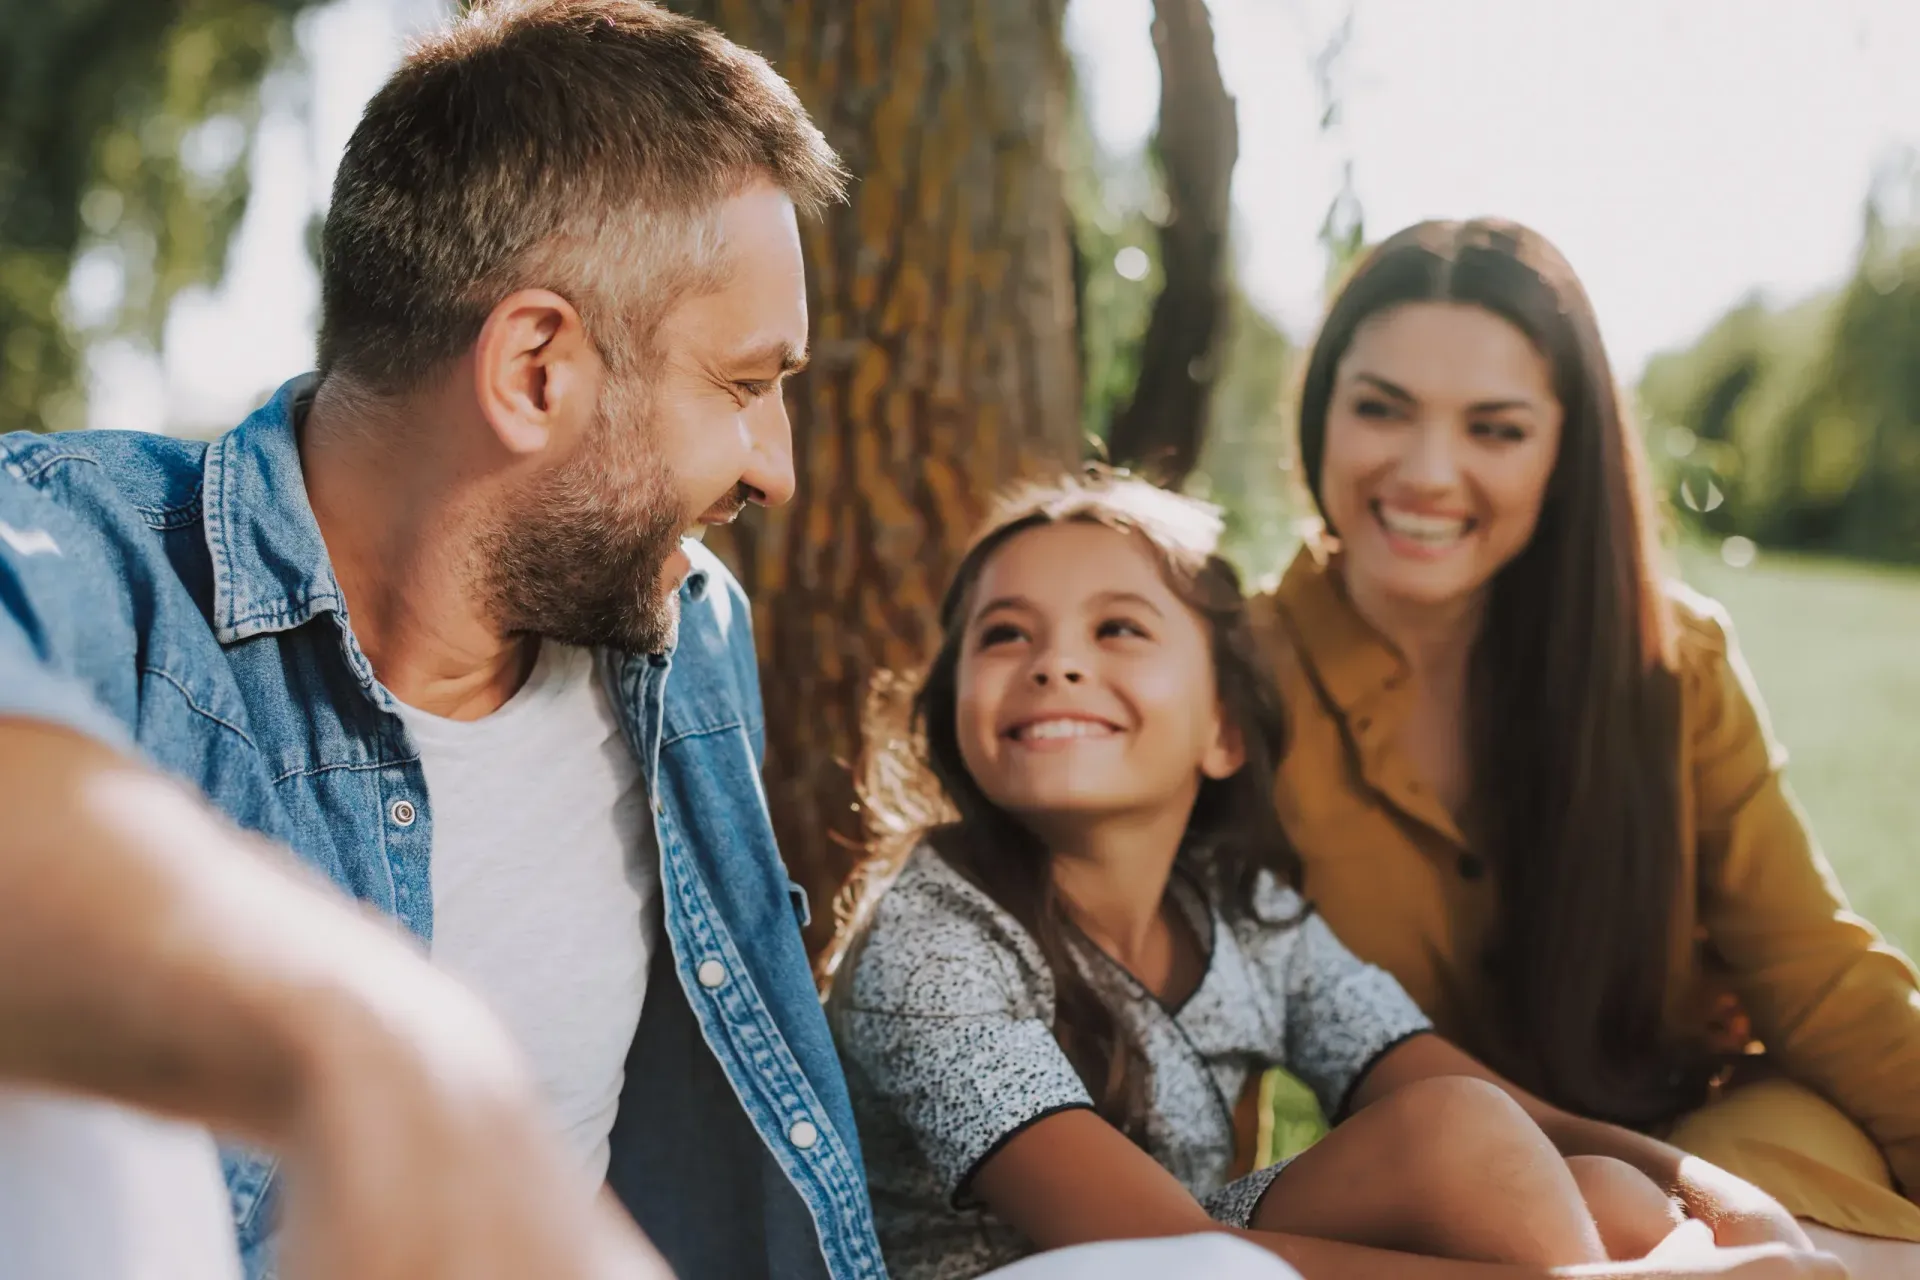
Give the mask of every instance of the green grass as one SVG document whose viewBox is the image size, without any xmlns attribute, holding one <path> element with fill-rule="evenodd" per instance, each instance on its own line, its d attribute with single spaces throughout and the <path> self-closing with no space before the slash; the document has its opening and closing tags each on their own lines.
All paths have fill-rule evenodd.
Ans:
<svg viewBox="0 0 1920 1280">
<path fill-rule="evenodd" d="M 1736 571 L 1708 552 L 1692 552 L 1682 557 L 1687 581 L 1726 605 L 1777 735 L 1788 751 L 1787 779 L 1853 905 L 1911 955 L 1920 952 L 1920 572 L 1813 558 L 1763 555 L 1754 566 Z"/>
<path fill-rule="evenodd" d="M 1731 569 L 1712 551 L 1690 549 L 1681 556 L 1684 575 L 1692 585 L 1726 605 L 1777 737 L 1788 749 L 1787 777 L 1854 908 L 1911 955 L 1920 954 L 1920 571 L 1866 566 L 1835 560 L 1764 554 L 1749 568 Z M 1262 1163 L 1296 1153 L 1323 1134 L 1326 1127 L 1311 1093 L 1288 1075 L 1272 1073 L 1262 1098 L 1271 1121 Z"/>
</svg>

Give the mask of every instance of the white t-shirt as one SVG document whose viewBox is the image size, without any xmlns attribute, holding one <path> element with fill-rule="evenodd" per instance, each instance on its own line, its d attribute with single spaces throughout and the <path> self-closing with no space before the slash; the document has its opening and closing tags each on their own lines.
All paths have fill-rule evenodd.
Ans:
<svg viewBox="0 0 1920 1280">
<path fill-rule="evenodd" d="M 638 1025 L 655 932 L 653 902 L 658 880 L 657 848 L 644 777 L 624 737 L 591 651 L 545 641 L 527 683 L 498 711 L 477 721 L 457 722 L 405 707 L 401 713 L 421 753 L 432 825 L 433 961 L 477 991 L 512 1032 L 532 1063 L 564 1136 L 592 1179 L 605 1178 L 608 1140 L 624 1078 L 624 1064 Z"/>
<path fill-rule="evenodd" d="M 231 1205 L 212 1140 L 205 1131 L 95 1101 L 0 1085 L 0 1280 L 240 1280 Z"/>
</svg>

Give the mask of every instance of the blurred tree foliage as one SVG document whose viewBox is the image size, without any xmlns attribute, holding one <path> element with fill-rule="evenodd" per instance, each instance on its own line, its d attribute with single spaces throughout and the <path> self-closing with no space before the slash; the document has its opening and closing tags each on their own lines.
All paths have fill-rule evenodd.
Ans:
<svg viewBox="0 0 1920 1280">
<path fill-rule="evenodd" d="M 1640 387 L 1641 410 L 1675 510 L 1697 531 L 1715 537 L 1744 536 L 1764 545 L 1889 560 L 1920 561 L 1920 173 L 1910 155 L 1886 165 L 1864 207 L 1862 244 L 1853 271 L 1842 287 L 1781 308 L 1750 298 L 1721 318 L 1691 347 L 1650 361 Z"/>
<path fill-rule="evenodd" d="M 244 210 L 248 158 L 262 76 L 293 51 L 292 19 L 313 0 L 0 0 L 0 431 L 84 426 L 83 346 L 90 337 L 121 333 L 157 347 L 169 302 L 181 288 L 219 278 L 230 234 Z M 68 294 L 77 261 L 88 286 L 84 301 Z"/>
</svg>

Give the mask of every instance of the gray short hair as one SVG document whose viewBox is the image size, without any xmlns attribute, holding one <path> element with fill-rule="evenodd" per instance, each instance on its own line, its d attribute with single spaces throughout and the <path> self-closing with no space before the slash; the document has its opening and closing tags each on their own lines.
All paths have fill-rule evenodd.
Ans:
<svg viewBox="0 0 1920 1280">
<path fill-rule="evenodd" d="M 642 0 L 498 0 L 479 6 L 417 46 L 368 105 L 341 161 L 322 237 L 319 370 L 388 396 L 411 390 L 470 348 L 493 305 L 518 288 L 549 287 L 574 303 L 608 363 L 620 368 L 674 300 L 718 272 L 717 208 L 757 178 L 772 180 L 807 214 L 842 197 L 845 179 L 840 163 L 786 82 L 761 58 L 699 22 Z"/>
</svg>

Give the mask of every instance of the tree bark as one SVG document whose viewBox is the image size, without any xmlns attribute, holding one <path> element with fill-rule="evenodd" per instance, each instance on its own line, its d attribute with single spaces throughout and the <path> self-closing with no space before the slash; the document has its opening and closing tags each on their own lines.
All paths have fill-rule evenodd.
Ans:
<svg viewBox="0 0 1920 1280">
<path fill-rule="evenodd" d="M 1016 475 L 1073 463 L 1081 454 L 1070 227 L 1057 158 L 1068 84 L 1061 0 L 674 0 L 674 5 L 764 54 L 791 83 L 856 178 L 849 203 L 803 228 L 814 362 L 788 389 L 799 494 L 789 506 L 742 521 L 729 540 L 713 539 L 752 596 L 767 715 L 766 792 L 786 861 L 815 904 L 809 942 L 820 947 L 833 930 L 828 905 L 849 867 L 860 831 L 849 767 L 859 748 L 859 718 L 873 672 L 918 666 L 938 645 L 938 596 L 991 493 Z"/>
<path fill-rule="evenodd" d="M 1163 287 L 1155 301 L 1140 351 L 1140 367 L 1131 400 L 1114 418 L 1108 436 L 1108 455 L 1115 463 L 1132 467 L 1163 483 L 1178 485 L 1193 471 L 1201 456 L 1212 386 L 1219 373 L 1219 339 L 1226 318 L 1231 175 L 1237 159 L 1237 112 L 1220 73 L 1206 0 L 1154 0 L 1153 38 L 1162 79 L 1156 150 L 1166 189 L 1168 216 L 1159 236 Z"/>
</svg>

